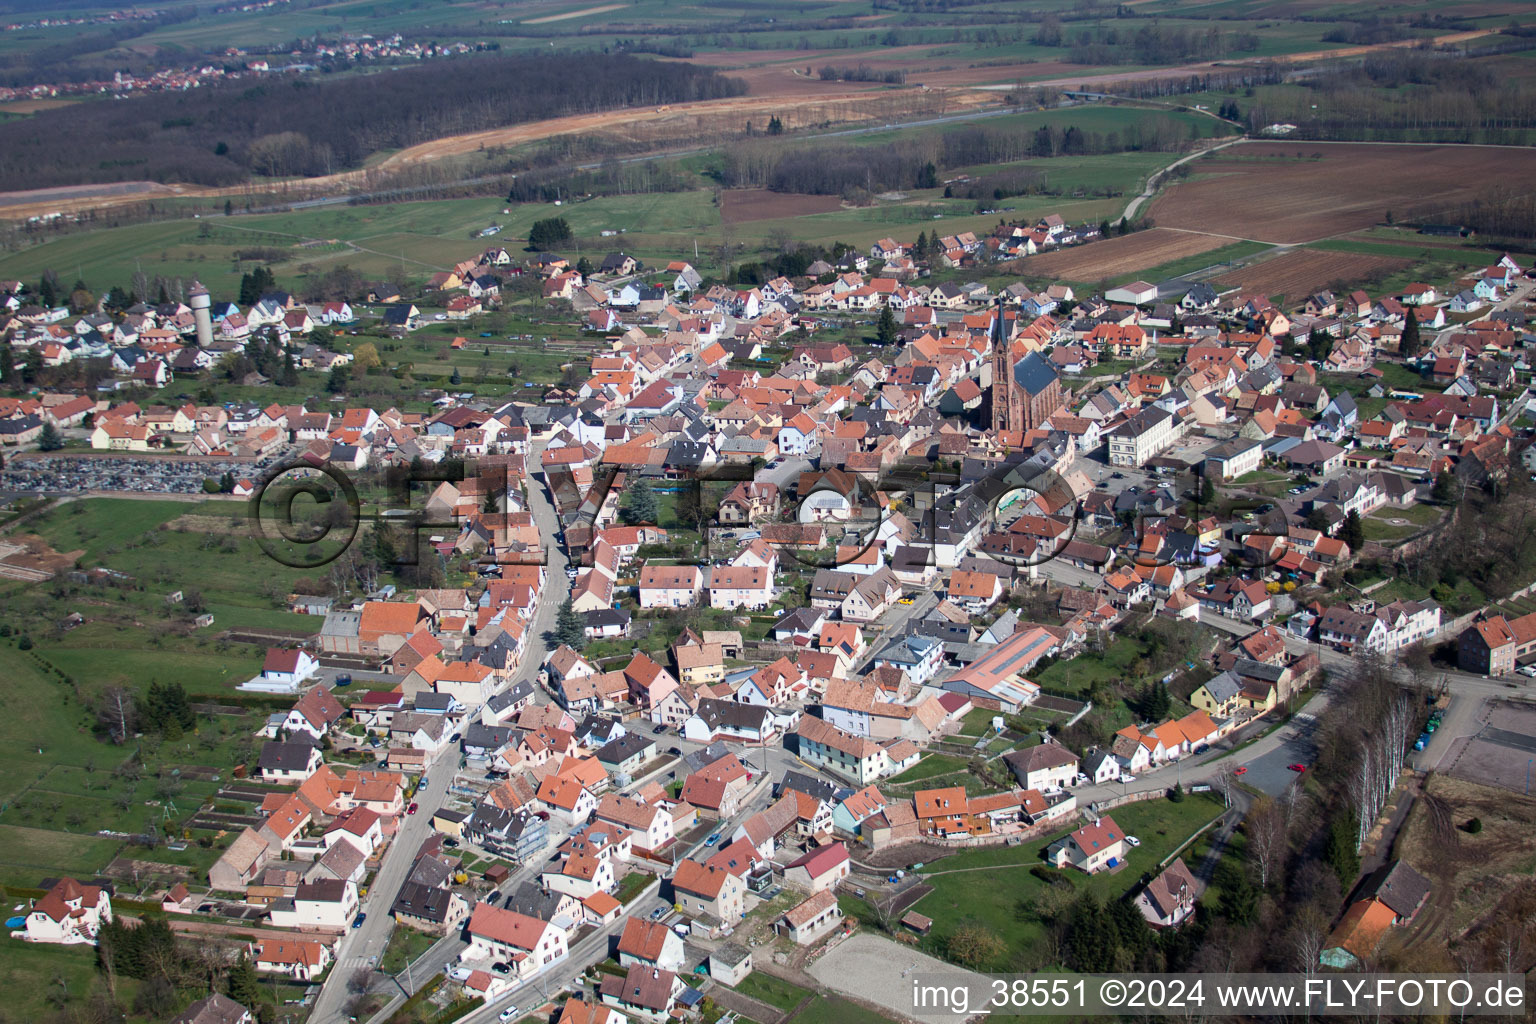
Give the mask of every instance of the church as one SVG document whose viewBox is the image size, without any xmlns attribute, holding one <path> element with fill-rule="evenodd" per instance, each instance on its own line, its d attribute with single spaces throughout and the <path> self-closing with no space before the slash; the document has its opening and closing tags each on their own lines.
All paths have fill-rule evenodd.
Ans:
<svg viewBox="0 0 1536 1024">
<path fill-rule="evenodd" d="M 991 426 L 995 433 L 1012 432 L 1024 433 L 1042 426 L 1047 419 L 1065 405 L 1065 396 L 1059 376 L 1050 361 L 1037 352 L 1030 352 L 1016 362 L 1012 361 L 1011 346 L 1003 337 L 1000 316 L 994 323 L 993 345 Z"/>
</svg>

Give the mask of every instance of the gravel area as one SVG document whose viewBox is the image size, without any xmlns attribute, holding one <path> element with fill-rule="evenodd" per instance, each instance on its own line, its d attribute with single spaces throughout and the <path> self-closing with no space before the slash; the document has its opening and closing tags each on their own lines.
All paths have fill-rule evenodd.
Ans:
<svg viewBox="0 0 1536 1024">
<path fill-rule="evenodd" d="M 807 968 L 809 974 L 825 987 L 891 1010 L 894 1019 L 916 1020 L 926 1024 L 961 1024 L 976 1013 L 976 1008 L 967 1014 L 914 1010 L 913 981 L 921 975 L 925 984 L 956 985 L 971 976 L 968 972 L 877 934 L 859 931 L 830 950 Z"/>
</svg>

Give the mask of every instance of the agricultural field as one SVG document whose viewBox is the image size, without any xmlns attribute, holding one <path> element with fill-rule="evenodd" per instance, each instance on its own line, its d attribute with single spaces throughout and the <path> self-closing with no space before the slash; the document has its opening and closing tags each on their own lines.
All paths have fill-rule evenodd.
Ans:
<svg viewBox="0 0 1536 1024">
<path fill-rule="evenodd" d="M 688 191 L 599 197 L 561 204 L 509 204 L 501 197 L 331 207 L 272 214 L 240 214 L 121 226 L 59 236 L 0 255 L 0 275 L 33 281 L 50 268 L 99 292 L 128 283 L 136 271 L 173 280 L 201 280 L 217 298 L 234 297 L 241 275 L 261 263 L 271 266 L 281 286 L 300 292 L 325 272 L 346 266 L 369 278 L 411 284 L 497 243 L 519 252 L 533 221 L 554 216 L 566 218 L 578 240 L 572 250 L 594 254 L 621 249 L 653 264 L 687 254 L 705 274 L 722 272 L 723 262 L 753 258 L 784 238 L 824 244 L 840 241 L 863 246 L 891 233 L 911 238 L 921 230 L 949 232 L 989 230 L 1002 217 L 1020 220 L 1057 212 L 1074 223 L 1116 218 L 1124 207 L 1124 196 L 1137 190 L 1147 175 L 1173 158 L 1164 152 L 1130 152 L 1027 160 L 1020 165 L 1043 173 L 1042 187 L 1052 192 L 1000 199 L 1001 214 L 978 214 L 975 200 L 944 199 L 941 188 L 912 191 L 863 206 L 845 205 L 838 196 L 801 196 L 752 190 L 724 190 L 717 205 L 709 157 L 676 158 L 700 184 Z M 1148 117 L 1180 116 L 1135 107 L 1085 108 L 980 121 L 990 127 L 1064 123 L 1108 132 Z M 861 145 L 925 138 L 922 132 L 890 130 L 857 137 Z M 478 231 L 495 223 L 500 233 L 481 240 Z M 985 174 L 1003 165 L 963 168 L 966 173 Z"/>
<path fill-rule="evenodd" d="M 1090 282 L 1138 273 L 1142 270 L 1220 248 L 1227 244 L 1227 239 L 1188 231 L 1176 231 L 1160 227 L 1064 250 L 1027 258 L 1022 263 L 1023 269 L 1032 276 L 1079 282 Z"/>
<path fill-rule="evenodd" d="M 1283 244 L 1302 244 L 1367 228 L 1384 220 L 1390 212 L 1466 201 L 1491 188 L 1521 190 L 1529 186 L 1530 155 L 1522 150 L 1493 147 L 1383 145 L 1301 142 L 1246 142 L 1194 163 L 1191 178 L 1173 185 L 1152 205 L 1151 215 L 1159 225 Z"/>
<path fill-rule="evenodd" d="M 1387 274 L 1410 265 L 1407 260 L 1388 256 L 1343 252 L 1326 252 L 1308 248 L 1289 250 L 1271 259 L 1256 262 L 1213 278 L 1211 283 L 1220 289 L 1239 288 L 1246 294 L 1264 295 L 1288 305 L 1294 304 L 1307 295 L 1340 282 L 1356 282 L 1367 276 Z"/>
</svg>

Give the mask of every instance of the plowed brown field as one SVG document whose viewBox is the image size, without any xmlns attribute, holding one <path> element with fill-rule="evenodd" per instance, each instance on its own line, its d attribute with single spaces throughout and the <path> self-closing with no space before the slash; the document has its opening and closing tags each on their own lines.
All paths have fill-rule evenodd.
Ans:
<svg viewBox="0 0 1536 1024">
<path fill-rule="evenodd" d="M 721 194 L 721 218 L 724 223 L 740 223 L 752 221 L 798 217 L 809 214 L 831 212 L 841 208 L 842 202 L 839 196 L 779 193 L 758 189 L 725 190 Z"/>
<path fill-rule="evenodd" d="M 1269 260 L 1231 271 L 1216 278 L 1212 282 L 1218 289 L 1239 287 L 1246 293 L 1267 296 L 1285 295 L 1292 305 L 1302 297 L 1327 287 L 1336 280 L 1356 280 L 1380 271 L 1390 271 L 1406 266 L 1409 261 L 1397 258 L 1354 253 L 1299 249 Z"/>
<path fill-rule="evenodd" d="M 1252 142 L 1229 147 L 1220 156 L 1190 164 L 1196 179 L 1175 184 L 1152 205 L 1151 215 L 1158 224 L 1278 243 L 1304 243 L 1368 227 L 1382 220 L 1387 211 L 1457 203 L 1497 187 L 1529 192 L 1535 160 L 1530 151 L 1519 148 L 1298 142 Z"/>
<path fill-rule="evenodd" d="M 1061 251 L 1027 258 L 1022 262 L 1022 270 L 1027 275 L 1086 282 L 1126 275 L 1229 244 L 1229 239 L 1194 233 L 1155 228 L 1142 232 L 1086 244 Z"/>
</svg>

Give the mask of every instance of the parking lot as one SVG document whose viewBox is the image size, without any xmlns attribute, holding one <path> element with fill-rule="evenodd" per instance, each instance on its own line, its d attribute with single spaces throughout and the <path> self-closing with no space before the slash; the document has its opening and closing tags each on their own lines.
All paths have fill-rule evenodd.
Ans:
<svg viewBox="0 0 1536 1024">
<path fill-rule="evenodd" d="M 270 456 L 256 461 L 212 459 L 137 458 L 129 456 L 108 456 L 75 457 L 54 455 L 11 460 L 0 473 L 0 493 L 22 492 L 61 495 L 98 491 L 141 493 L 201 493 L 205 480 L 230 472 L 238 478 L 258 479 L 270 467 L 280 463 L 280 456 Z"/>
<path fill-rule="evenodd" d="M 1520 793 L 1527 792 L 1536 755 L 1536 707 L 1521 703 L 1490 701 L 1482 707 L 1479 730 L 1469 738 L 1457 740 L 1440 768 L 1454 776 L 1487 785 L 1493 785 Z"/>
</svg>

